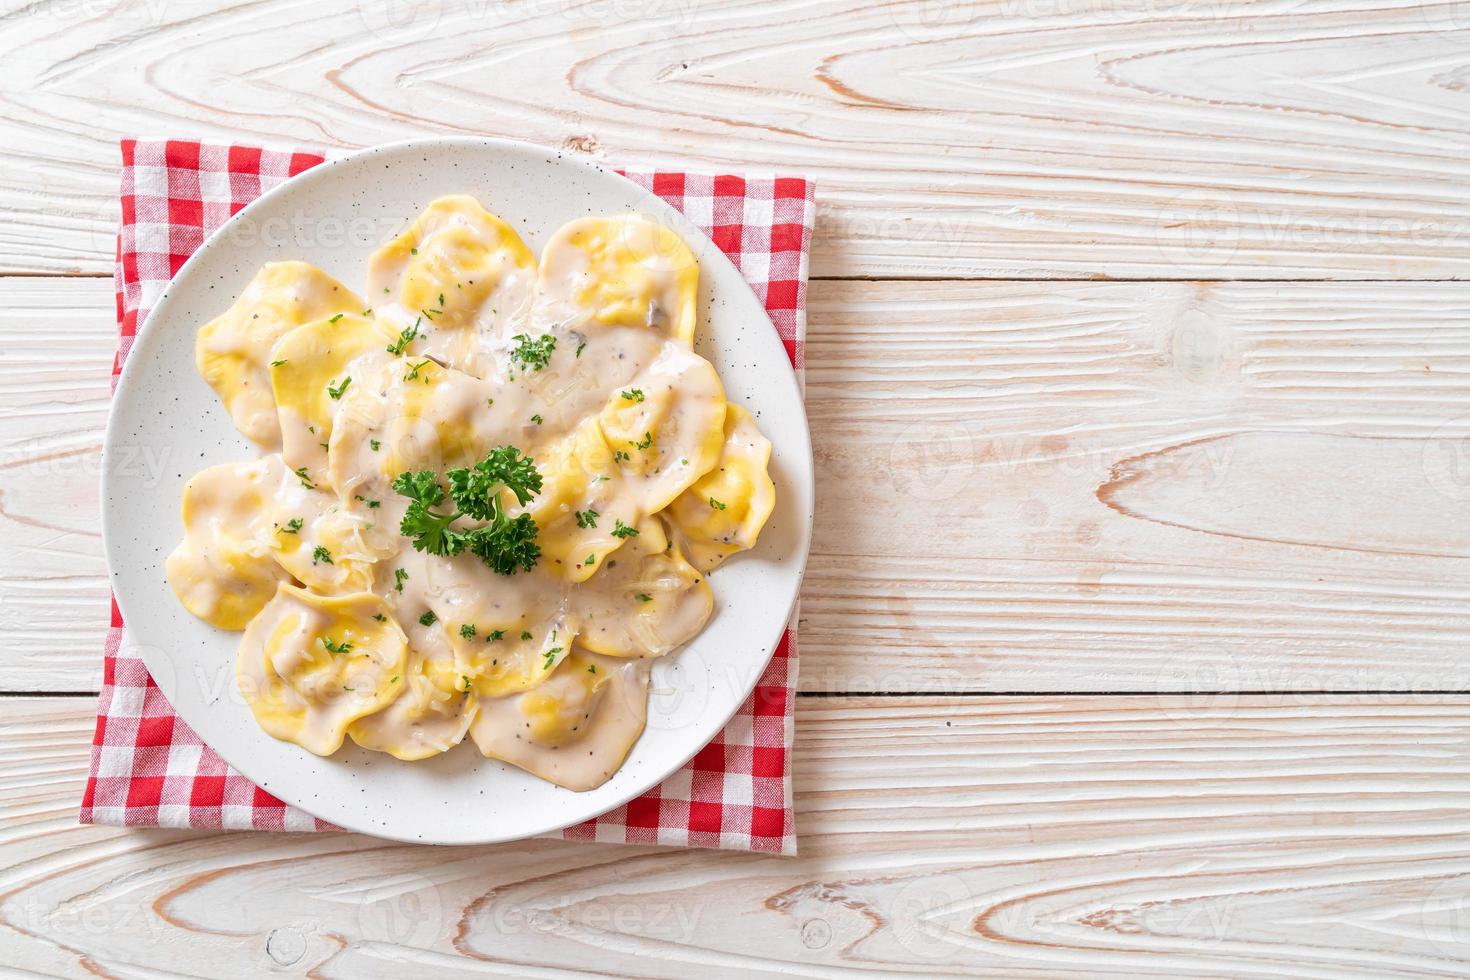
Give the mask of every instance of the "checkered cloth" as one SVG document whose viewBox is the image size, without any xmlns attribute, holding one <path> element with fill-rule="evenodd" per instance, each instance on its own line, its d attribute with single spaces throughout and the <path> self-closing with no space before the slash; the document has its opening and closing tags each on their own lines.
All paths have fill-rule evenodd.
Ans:
<svg viewBox="0 0 1470 980">
<path fill-rule="evenodd" d="M 89 777 L 80 812 L 80 822 L 120 825 L 277 830 L 331 830 L 335 827 L 275 798 L 234 771 L 177 716 L 130 645 L 118 608 L 113 602 Z M 554 835 L 570 840 L 714 847 L 790 854 L 796 850 L 790 774 L 796 665 L 794 617 L 758 685 L 725 729 L 684 767 L 659 786 L 626 805 Z M 122 142 L 121 222 L 115 277 L 120 339 L 114 366 L 114 383 L 136 333 L 172 276 L 211 232 L 263 192 L 326 159 L 319 154 L 182 141 L 127 141 Z M 623 175 L 683 212 L 730 257 L 762 300 L 799 376 L 802 370 L 808 257 L 814 212 L 811 182 L 797 177 L 758 178 L 627 171 Z"/>
</svg>

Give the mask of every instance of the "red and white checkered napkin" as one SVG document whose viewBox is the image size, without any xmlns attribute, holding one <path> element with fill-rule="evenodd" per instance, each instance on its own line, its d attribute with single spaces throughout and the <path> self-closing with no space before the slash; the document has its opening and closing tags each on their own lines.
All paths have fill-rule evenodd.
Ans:
<svg viewBox="0 0 1470 980">
<path fill-rule="evenodd" d="M 121 615 L 113 602 L 90 773 L 80 811 L 80 822 L 122 825 L 279 830 L 332 830 L 333 826 L 280 801 L 233 770 L 177 716 L 129 645 Z M 630 803 L 555 835 L 571 840 L 677 845 L 791 853 L 796 850 L 790 776 L 796 665 L 794 618 L 753 693 L 722 732 L 670 779 Z M 174 273 L 215 228 L 265 191 L 324 160 L 319 154 L 179 141 L 127 141 L 122 142 L 121 222 L 115 276 L 120 337 L 113 378 L 117 378 L 137 330 Z M 797 177 L 751 178 L 660 172 L 625 172 L 626 176 L 684 213 L 731 258 L 763 302 L 797 372 L 802 372 L 808 256 L 814 213 L 811 182 Z"/>
</svg>

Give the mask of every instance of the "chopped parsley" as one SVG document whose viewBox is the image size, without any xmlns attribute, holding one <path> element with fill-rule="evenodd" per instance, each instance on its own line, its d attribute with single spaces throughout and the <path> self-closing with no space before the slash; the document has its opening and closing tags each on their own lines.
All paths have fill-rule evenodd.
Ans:
<svg viewBox="0 0 1470 980">
<path fill-rule="evenodd" d="M 396 356 L 402 356 L 408 343 L 409 343 L 418 337 L 421 320 L 419 317 L 411 327 L 402 329 L 396 341 L 385 349 L 390 353 Z"/>
<path fill-rule="evenodd" d="M 402 568 L 395 569 L 395 591 L 403 593 L 403 583 L 410 577 L 406 570 Z"/>
<path fill-rule="evenodd" d="M 313 552 L 313 565 L 319 562 L 329 564 L 334 564 L 330 553 L 325 546 L 317 545 Z"/>
<path fill-rule="evenodd" d="M 539 414 L 535 414 L 531 417 L 533 422 L 538 425 L 543 424 L 543 417 Z"/>
<path fill-rule="evenodd" d="M 639 593 L 636 597 L 639 602 L 646 603 L 652 601 L 651 595 L 644 593 Z"/>
<path fill-rule="evenodd" d="M 596 528 L 599 514 L 596 510 L 588 509 L 590 510 L 576 512 L 576 521 L 579 528 Z"/>
<path fill-rule="evenodd" d="M 330 323 L 334 324 L 341 320 L 344 314 L 342 313 L 338 313 L 329 319 Z"/>
<path fill-rule="evenodd" d="M 639 450 L 645 450 L 651 447 L 652 441 L 651 433 L 645 432 L 644 438 L 640 441 L 632 444 Z"/>
<path fill-rule="evenodd" d="M 306 489 L 315 489 L 314 485 L 308 476 L 306 467 L 303 466 L 294 470 L 294 473 L 298 478 Z"/>
<path fill-rule="evenodd" d="M 404 379 L 406 381 L 412 381 L 417 379 L 422 368 L 431 363 L 431 359 L 426 359 L 416 364 L 410 365 L 410 368 Z M 429 379 L 426 375 L 424 380 L 426 384 Z"/>
<path fill-rule="evenodd" d="M 554 664 L 556 655 L 562 651 L 563 647 L 554 647 L 544 652 L 545 661 L 543 669 L 550 670 Z"/>
<path fill-rule="evenodd" d="M 625 461 L 630 459 L 629 454 L 624 451 L 619 449 L 620 450 L 615 450 L 615 461 Z"/>
<path fill-rule="evenodd" d="M 303 526 L 303 520 L 300 518 L 293 518 L 283 527 L 279 529 L 279 533 L 298 534 Z"/>
<path fill-rule="evenodd" d="M 504 630 L 496 629 L 487 634 L 486 638 L 486 642 L 493 642 L 501 640 L 504 635 Z"/>
<path fill-rule="evenodd" d="M 419 617 L 419 623 L 425 627 L 432 626 L 437 620 L 437 616 L 432 610 L 428 610 Z"/>
<path fill-rule="evenodd" d="M 344 654 L 352 650 L 353 646 L 350 642 L 344 641 L 340 643 L 335 643 L 331 636 L 322 636 L 321 640 L 328 652 L 335 654 Z"/>
<path fill-rule="evenodd" d="M 592 565 L 596 563 L 596 553 L 589 554 L 584 560 L 583 564 L 588 566 Z"/>
<path fill-rule="evenodd" d="M 587 342 L 584 340 L 579 343 L 574 355 L 576 358 L 580 358 L 580 355 L 587 345 Z"/>
<path fill-rule="evenodd" d="M 286 363 L 288 359 L 280 359 L 278 360 L 274 360 L 270 362 L 270 367 L 277 367 Z"/>
<path fill-rule="evenodd" d="M 528 631 L 523 631 L 520 635 L 520 640 L 529 640 L 532 638 L 532 634 Z"/>
<path fill-rule="evenodd" d="M 472 638 L 476 635 L 477 629 L 473 624 L 462 624 L 459 630 L 461 637 L 468 639 Z"/>
<path fill-rule="evenodd" d="M 387 617 L 381 613 L 375 613 L 373 617 L 376 621 L 383 622 L 387 622 Z"/>
<path fill-rule="evenodd" d="M 355 499 L 358 501 L 363 502 L 371 509 L 375 509 L 380 507 L 380 501 L 366 498 L 361 495 L 355 495 Z"/>
<path fill-rule="evenodd" d="M 722 511 L 726 509 L 726 504 L 710 496 L 708 499 L 709 506 L 713 509 Z"/>
<path fill-rule="evenodd" d="M 550 334 L 544 334 L 532 339 L 528 334 L 517 334 L 513 339 L 517 342 L 511 353 L 512 359 L 520 364 L 522 369 L 540 371 L 548 364 L 556 345 L 556 338 Z"/>
<path fill-rule="evenodd" d="M 352 380 L 351 376 L 346 376 L 340 384 L 335 386 L 329 383 L 327 389 L 329 396 L 334 400 L 339 400 L 346 391 Z"/>
<path fill-rule="evenodd" d="M 625 524 L 618 518 L 615 522 L 615 527 L 611 534 L 615 537 L 622 539 L 640 535 L 638 530 Z"/>
<path fill-rule="evenodd" d="M 645 396 L 642 389 L 634 388 L 620 393 L 622 398 L 637 403 L 645 402 Z"/>
<path fill-rule="evenodd" d="M 380 448 L 380 444 L 379 440 L 374 439 L 370 439 L 370 446 L 373 451 L 378 451 Z"/>
</svg>

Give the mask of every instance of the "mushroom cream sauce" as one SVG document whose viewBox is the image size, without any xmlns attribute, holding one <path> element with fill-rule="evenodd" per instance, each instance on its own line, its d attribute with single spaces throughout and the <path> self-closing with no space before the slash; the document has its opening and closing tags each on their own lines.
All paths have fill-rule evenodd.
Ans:
<svg viewBox="0 0 1470 980">
<path fill-rule="evenodd" d="M 195 360 L 241 432 L 263 449 L 260 459 L 208 468 L 191 478 L 183 493 L 184 538 L 165 563 L 170 584 L 188 611 L 220 629 L 244 631 L 237 658 L 237 684 L 265 732 L 326 756 L 345 740 L 409 761 L 450 750 L 468 735 L 482 753 L 574 790 L 593 789 L 617 771 L 645 725 L 650 658 L 666 655 L 700 633 L 714 606 L 706 575 L 731 554 L 751 547 L 774 506 L 769 444 L 745 410 L 726 401 L 718 374 L 691 346 L 696 327 L 697 263 L 677 234 L 638 215 L 581 218 L 560 228 L 537 261 L 514 230 L 466 195 L 435 200 L 407 231 L 372 256 L 364 298 L 304 261 L 273 263 L 260 270 L 229 310 L 199 329 Z M 499 495 L 506 516 L 530 515 L 541 554 L 531 569 L 501 575 L 469 550 L 450 557 L 417 550 L 399 528 L 410 501 L 391 486 L 399 473 L 431 470 L 447 491 L 446 470 L 472 466 L 503 445 L 533 458 L 543 486 L 523 506 L 504 488 Z"/>
</svg>

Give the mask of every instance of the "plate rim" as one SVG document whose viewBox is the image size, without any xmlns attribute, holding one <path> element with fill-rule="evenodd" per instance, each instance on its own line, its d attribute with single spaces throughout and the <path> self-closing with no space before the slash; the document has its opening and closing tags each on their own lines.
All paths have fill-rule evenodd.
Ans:
<svg viewBox="0 0 1470 980">
<path fill-rule="evenodd" d="M 386 152 L 411 152 L 447 147 L 466 149 L 498 149 L 511 154 L 529 154 L 560 166 L 568 165 L 621 180 L 640 200 L 640 205 L 675 217 L 682 235 L 696 234 L 716 262 L 723 262 L 769 322 L 769 311 L 731 258 L 691 219 L 647 189 L 614 170 L 578 156 L 533 143 L 496 137 L 457 136 L 412 138 L 367 146 L 332 157 L 275 185 L 235 213 L 206 237 L 173 275 L 134 334 L 133 350 L 144 335 L 153 333 L 161 311 L 168 309 L 171 287 L 223 241 L 238 222 L 246 221 L 303 181 L 329 180 L 335 166 Z M 779 380 L 800 408 L 796 421 L 806 449 L 800 459 L 805 477 L 805 498 L 810 501 L 809 512 L 796 517 L 800 540 L 789 561 L 796 571 L 780 622 L 762 642 L 763 650 L 731 706 L 710 737 L 717 738 L 753 692 L 771 662 L 799 603 L 813 539 L 816 498 L 815 461 L 804 391 L 794 364 Z M 458 835 L 446 840 L 439 834 L 406 836 L 360 824 L 353 826 L 318 815 L 298 794 L 283 795 L 278 784 L 267 792 L 318 820 L 338 825 L 340 829 L 389 840 L 446 846 L 500 843 L 537 838 L 600 817 L 654 788 L 688 764 L 709 742 L 699 741 L 673 765 L 649 770 L 658 775 L 637 781 L 596 814 L 544 821 L 533 830 L 509 834 Z M 101 494 L 101 534 L 111 594 L 126 624 L 128 602 L 118 584 L 122 577 L 113 566 L 114 511 L 123 507 L 112 503 L 110 482 L 120 434 L 118 407 L 146 374 L 131 349 L 112 388 L 102 448 L 99 487 Z M 203 743 L 253 784 L 262 785 L 247 769 L 212 746 Z M 150 662 L 146 644 L 137 650 L 151 677 L 160 673 Z M 188 722 L 174 705 L 172 693 L 159 687 L 177 717 Z M 778 335 L 776 341 L 785 350 Z"/>
</svg>

